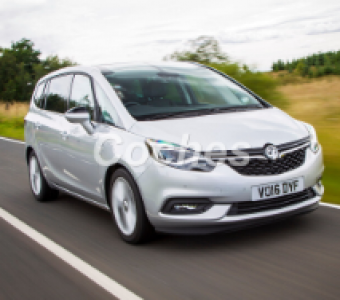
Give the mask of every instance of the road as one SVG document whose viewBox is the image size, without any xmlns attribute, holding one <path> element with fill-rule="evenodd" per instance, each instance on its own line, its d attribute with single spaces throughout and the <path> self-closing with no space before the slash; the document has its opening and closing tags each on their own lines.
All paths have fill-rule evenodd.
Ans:
<svg viewBox="0 0 340 300">
<path fill-rule="evenodd" d="M 111 219 L 109 213 L 78 200 L 64 195 L 54 202 L 40 203 L 34 200 L 29 187 L 26 164 L 24 158 L 24 145 L 0 139 L 0 207 L 92 266 L 140 297 L 146 299 L 262 299 L 285 299 L 340 299 L 340 210 L 327 207 L 321 207 L 313 213 L 266 226 L 238 232 L 196 237 L 161 236 L 151 243 L 139 246 L 132 246 L 121 241 Z M 0 218 L 0 299 L 115 299 L 112 295 L 59 258 Z"/>
</svg>

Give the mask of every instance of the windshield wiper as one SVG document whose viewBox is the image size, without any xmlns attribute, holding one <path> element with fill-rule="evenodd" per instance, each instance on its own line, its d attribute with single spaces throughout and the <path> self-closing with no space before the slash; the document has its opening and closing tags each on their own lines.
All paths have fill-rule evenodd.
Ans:
<svg viewBox="0 0 340 300">
<path fill-rule="evenodd" d="M 249 105 L 239 105 L 235 106 L 223 107 L 211 108 L 210 111 L 212 113 L 217 113 L 229 111 L 242 111 L 252 109 L 260 109 L 264 107 L 261 105 L 255 104 L 251 104 Z"/>
<path fill-rule="evenodd" d="M 225 107 L 220 107 L 203 109 L 187 111 L 168 113 L 163 113 L 148 115 L 141 116 L 139 117 L 141 121 L 157 120 L 161 119 L 174 118 L 191 117 L 196 116 L 206 115 L 225 112 L 230 111 L 230 112 L 241 111 L 252 109 L 258 109 L 263 108 L 263 107 L 257 104 L 252 105 L 233 106 Z"/>
<path fill-rule="evenodd" d="M 143 116 L 138 117 L 143 121 L 154 120 L 172 118 L 177 118 L 191 116 L 196 116 L 204 114 L 205 114 L 210 111 L 207 109 L 208 110 L 203 110 L 187 111 L 183 112 L 165 113 L 155 114 Z"/>
</svg>

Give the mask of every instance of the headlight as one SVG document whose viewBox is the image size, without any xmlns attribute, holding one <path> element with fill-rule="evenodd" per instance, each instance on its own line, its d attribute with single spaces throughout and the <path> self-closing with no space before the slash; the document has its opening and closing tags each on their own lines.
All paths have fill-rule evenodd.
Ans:
<svg viewBox="0 0 340 300">
<path fill-rule="evenodd" d="M 318 152 L 320 148 L 317 138 L 316 132 L 313 126 L 307 123 L 304 123 L 309 133 L 310 137 L 311 144 L 310 147 L 312 151 L 312 152 L 316 153 Z"/>
<path fill-rule="evenodd" d="M 189 148 L 186 148 L 176 144 L 170 143 L 160 140 L 147 139 L 146 143 L 152 157 L 161 163 L 162 163 L 171 167 L 184 170 L 199 171 L 207 172 L 211 171 L 215 168 L 216 164 L 212 161 L 199 153 Z"/>
</svg>

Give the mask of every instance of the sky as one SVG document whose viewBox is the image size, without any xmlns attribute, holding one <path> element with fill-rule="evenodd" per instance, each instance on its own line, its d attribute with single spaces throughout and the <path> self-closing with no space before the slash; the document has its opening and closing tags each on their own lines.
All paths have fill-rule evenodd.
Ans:
<svg viewBox="0 0 340 300">
<path fill-rule="evenodd" d="M 202 35 L 213 35 L 220 43 L 222 50 L 227 53 L 232 60 L 248 64 L 259 70 L 269 70 L 273 61 L 296 58 L 320 51 L 331 51 L 340 50 L 340 0 L 255 0 L 169 0 L 91 0 L 0 0 L 0 46 L 9 47 L 11 42 L 26 38 L 31 39 L 42 53 L 42 57 L 55 54 L 63 58 L 68 57 L 80 64 L 88 65 L 132 61 L 153 61 L 162 60 L 165 55 L 187 48 L 187 41 Z"/>
</svg>

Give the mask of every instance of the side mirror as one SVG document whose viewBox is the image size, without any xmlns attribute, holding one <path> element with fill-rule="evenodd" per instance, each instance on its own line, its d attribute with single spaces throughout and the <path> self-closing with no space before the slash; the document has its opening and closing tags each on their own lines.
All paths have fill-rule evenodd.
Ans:
<svg viewBox="0 0 340 300">
<path fill-rule="evenodd" d="M 71 123 L 76 123 L 81 124 L 87 133 L 91 135 L 94 131 L 94 129 L 90 121 L 90 115 L 88 111 L 85 107 L 76 107 L 69 110 L 65 113 L 65 118 Z"/>
</svg>

